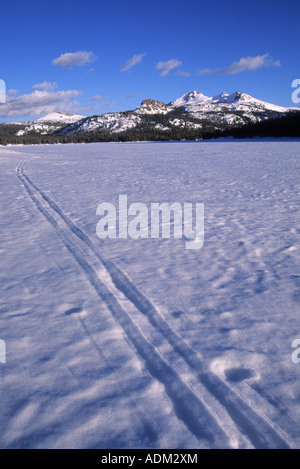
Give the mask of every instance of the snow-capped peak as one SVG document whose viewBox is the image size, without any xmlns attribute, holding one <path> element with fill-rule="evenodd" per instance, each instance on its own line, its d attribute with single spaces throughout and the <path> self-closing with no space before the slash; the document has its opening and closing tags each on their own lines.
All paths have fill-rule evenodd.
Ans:
<svg viewBox="0 0 300 469">
<path fill-rule="evenodd" d="M 220 94 L 216 95 L 211 98 L 211 101 L 216 103 L 227 102 L 229 97 L 230 97 L 230 94 L 224 91 Z"/>
<path fill-rule="evenodd" d="M 198 91 L 194 90 L 195 91 L 191 91 L 182 96 L 182 99 L 186 101 L 187 102 L 191 100 L 200 99 L 205 99 L 208 97 Z"/>
<path fill-rule="evenodd" d="M 25 135 L 31 132 L 35 133 L 46 134 L 53 132 L 59 128 L 72 124 L 84 118 L 84 116 L 77 114 L 71 113 L 57 112 L 53 112 L 42 117 L 32 121 L 26 122 L 26 127 L 18 131 L 17 134 L 19 136 Z"/>
<path fill-rule="evenodd" d="M 203 103 L 211 99 L 203 94 L 197 91 L 190 91 L 174 101 L 170 103 L 170 106 L 175 107 L 181 107 Z"/>
<path fill-rule="evenodd" d="M 165 114 L 171 111 L 171 108 L 169 107 L 164 103 L 163 102 L 157 101 L 150 99 L 144 99 L 141 103 L 141 105 L 137 108 L 135 112 L 141 114 Z"/>
<path fill-rule="evenodd" d="M 219 104 L 222 108 L 222 112 L 224 112 L 224 105 L 227 109 L 227 111 L 235 111 L 239 110 L 248 112 L 257 111 L 261 112 L 263 111 L 286 112 L 290 109 L 284 107 L 271 104 L 257 99 L 245 93 L 238 91 L 230 94 L 225 91 L 218 95 L 211 97 L 206 96 L 197 91 L 191 91 L 169 104 L 172 107 L 183 107 L 186 111 L 195 115 L 201 113 L 216 112 Z"/>
<path fill-rule="evenodd" d="M 35 122 L 43 122 L 62 123 L 66 123 L 66 124 L 75 122 L 83 118 L 84 116 L 78 114 L 72 113 L 57 112 L 53 112 L 35 120 Z"/>
</svg>

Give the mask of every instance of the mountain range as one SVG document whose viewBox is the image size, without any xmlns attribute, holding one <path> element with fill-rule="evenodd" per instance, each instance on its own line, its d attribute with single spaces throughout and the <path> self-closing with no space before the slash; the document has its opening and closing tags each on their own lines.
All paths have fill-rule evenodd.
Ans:
<svg viewBox="0 0 300 469">
<path fill-rule="evenodd" d="M 247 94 L 238 91 L 231 94 L 224 92 L 211 98 L 197 91 L 190 91 L 179 98 L 167 104 L 151 99 L 144 99 L 139 107 L 133 110 L 120 112 L 113 112 L 85 117 L 79 114 L 54 112 L 32 121 L 9 123 L 0 124 L 0 138 L 6 143 L 14 140 L 29 142 L 34 141 L 34 137 L 51 136 L 53 141 L 74 141 L 74 137 L 78 137 L 80 141 L 124 140 L 167 139 L 201 139 L 204 135 L 227 131 L 251 124 L 255 124 L 270 119 L 274 119 L 299 112 L 298 108 L 289 108 L 276 105 L 259 100 Z"/>
</svg>

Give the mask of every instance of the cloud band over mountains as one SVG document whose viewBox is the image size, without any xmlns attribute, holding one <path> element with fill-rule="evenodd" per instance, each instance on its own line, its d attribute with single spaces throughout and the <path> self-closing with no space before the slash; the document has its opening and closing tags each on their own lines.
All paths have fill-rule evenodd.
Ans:
<svg viewBox="0 0 300 469">
<path fill-rule="evenodd" d="M 280 61 L 274 61 L 270 54 L 266 53 L 266 54 L 253 57 L 247 56 L 249 57 L 243 57 L 238 61 L 234 62 L 230 65 L 224 68 L 211 69 L 207 68 L 198 72 L 199 75 L 213 75 L 217 76 L 222 75 L 232 75 L 240 73 L 246 71 L 251 70 L 255 70 L 261 68 L 275 66 L 280 67 Z"/>
<path fill-rule="evenodd" d="M 44 115 L 54 111 L 59 112 L 73 111 L 73 107 L 79 105 L 79 103 L 73 99 L 82 94 L 76 90 L 68 90 L 64 91 L 50 92 L 47 90 L 36 90 L 31 93 L 15 97 L 8 94 L 6 104 L 2 104 L 0 107 L 0 116 L 11 117 L 38 115 Z"/>
</svg>

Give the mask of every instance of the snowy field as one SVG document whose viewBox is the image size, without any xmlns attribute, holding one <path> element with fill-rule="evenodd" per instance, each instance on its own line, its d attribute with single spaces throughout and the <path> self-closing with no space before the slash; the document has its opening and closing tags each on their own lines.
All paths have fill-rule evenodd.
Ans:
<svg viewBox="0 0 300 469">
<path fill-rule="evenodd" d="M 185 142 L 177 143 L 90 144 L 13 147 L 0 147 L 1 226 L 0 337 L 6 344 L 6 363 L 0 363 L 0 448 L 277 448 L 300 447 L 300 365 L 292 362 L 292 342 L 300 336 L 299 188 L 300 142 Z M 185 250 L 185 239 L 99 239 L 96 235 L 96 208 L 101 201 L 117 204 L 119 194 L 127 194 L 129 203 L 138 202 L 203 202 L 205 206 L 205 243 L 201 250 Z"/>
</svg>

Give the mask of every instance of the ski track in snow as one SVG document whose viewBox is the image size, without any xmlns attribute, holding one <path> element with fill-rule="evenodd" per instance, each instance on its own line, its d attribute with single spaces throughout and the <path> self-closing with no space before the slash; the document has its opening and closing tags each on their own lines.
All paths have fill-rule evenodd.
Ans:
<svg viewBox="0 0 300 469">
<path fill-rule="evenodd" d="M 198 352 L 184 340 L 140 289 L 123 270 L 101 253 L 88 235 L 72 221 L 70 217 L 41 189 L 37 186 L 25 172 L 24 168 L 25 162 L 21 162 L 17 170 L 17 174 L 32 201 L 52 226 L 65 246 L 77 262 L 101 299 L 105 301 L 114 318 L 119 322 L 138 355 L 154 378 L 163 384 L 177 416 L 200 441 L 205 440 L 208 447 L 290 448 L 291 446 L 285 434 L 250 402 L 246 401 L 235 389 L 223 380 L 208 367 Z M 183 376 L 177 369 L 177 361 L 185 363 L 187 374 Z M 92 334 L 81 319 L 82 325 L 94 341 Z"/>
</svg>

